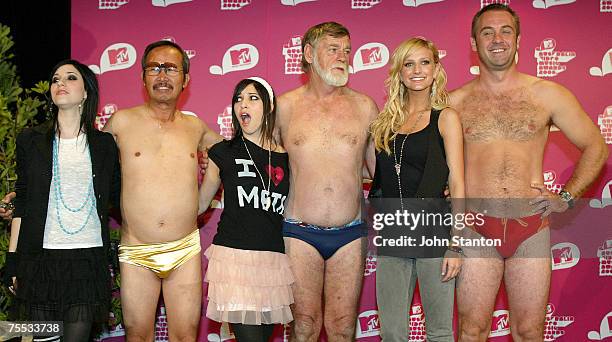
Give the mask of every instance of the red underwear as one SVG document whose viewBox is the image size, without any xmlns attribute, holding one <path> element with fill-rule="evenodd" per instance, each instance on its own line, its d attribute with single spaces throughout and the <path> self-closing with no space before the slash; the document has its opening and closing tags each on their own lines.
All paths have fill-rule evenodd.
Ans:
<svg viewBox="0 0 612 342">
<path fill-rule="evenodd" d="M 495 246 L 498 252 L 504 258 L 512 257 L 521 243 L 544 228 L 548 227 L 549 223 L 548 216 L 542 219 L 540 213 L 532 216 L 517 218 L 499 218 L 482 215 L 484 222 L 483 226 L 474 225 L 474 230 L 486 238 L 491 239 L 499 239 L 501 242 L 501 246 Z"/>
</svg>

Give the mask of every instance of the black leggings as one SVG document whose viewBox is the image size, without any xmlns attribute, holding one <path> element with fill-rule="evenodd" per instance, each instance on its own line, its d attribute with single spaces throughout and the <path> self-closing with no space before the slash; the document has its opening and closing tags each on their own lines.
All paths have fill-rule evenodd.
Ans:
<svg viewBox="0 0 612 342">
<path fill-rule="evenodd" d="M 238 342 L 267 342 L 271 336 L 273 332 L 274 328 L 274 324 L 251 325 L 236 323 L 230 323 L 230 325 Z"/>
<path fill-rule="evenodd" d="M 36 338 L 32 341 L 46 341 L 51 342 L 51 341 L 74 342 L 87 342 L 91 340 L 90 338 L 93 322 L 89 321 L 79 320 L 80 321 L 68 322 L 64 321 L 63 328 L 63 335 L 55 339 L 48 337 L 42 337 Z M 70 308 L 66 314 L 66 317 L 76 314 L 81 309 L 78 305 Z M 45 317 L 46 310 L 42 309 L 38 312 L 34 311 L 32 313 L 32 317 Z"/>
</svg>

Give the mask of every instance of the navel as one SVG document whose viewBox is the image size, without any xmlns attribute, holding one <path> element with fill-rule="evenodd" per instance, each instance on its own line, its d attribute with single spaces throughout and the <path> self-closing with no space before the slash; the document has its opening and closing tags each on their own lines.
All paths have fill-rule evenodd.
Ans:
<svg viewBox="0 0 612 342">
<path fill-rule="evenodd" d="M 138 157 L 142 154 L 140 152 L 136 152 L 134 155 L 137 157 Z"/>
</svg>

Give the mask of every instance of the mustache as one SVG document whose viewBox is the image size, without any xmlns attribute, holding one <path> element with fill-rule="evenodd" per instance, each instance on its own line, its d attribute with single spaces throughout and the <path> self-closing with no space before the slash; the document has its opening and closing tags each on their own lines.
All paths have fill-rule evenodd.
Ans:
<svg viewBox="0 0 612 342">
<path fill-rule="evenodd" d="M 164 81 L 162 81 L 157 83 L 156 82 L 153 86 L 153 89 L 157 89 L 161 87 L 165 87 L 170 89 L 172 90 L 174 89 L 173 85 L 168 82 Z"/>
</svg>

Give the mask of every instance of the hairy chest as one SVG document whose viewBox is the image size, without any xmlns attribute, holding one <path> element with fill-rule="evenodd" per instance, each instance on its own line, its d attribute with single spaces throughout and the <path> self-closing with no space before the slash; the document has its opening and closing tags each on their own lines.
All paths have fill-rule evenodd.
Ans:
<svg viewBox="0 0 612 342">
<path fill-rule="evenodd" d="M 550 120 L 550 113 L 527 94 L 519 91 L 514 93 L 496 95 L 472 93 L 466 96 L 460 106 L 460 115 L 463 127 L 464 137 L 467 141 L 488 141 L 498 139 L 521 141 L 531 140 L 548 128 Z"/>
</svg>

